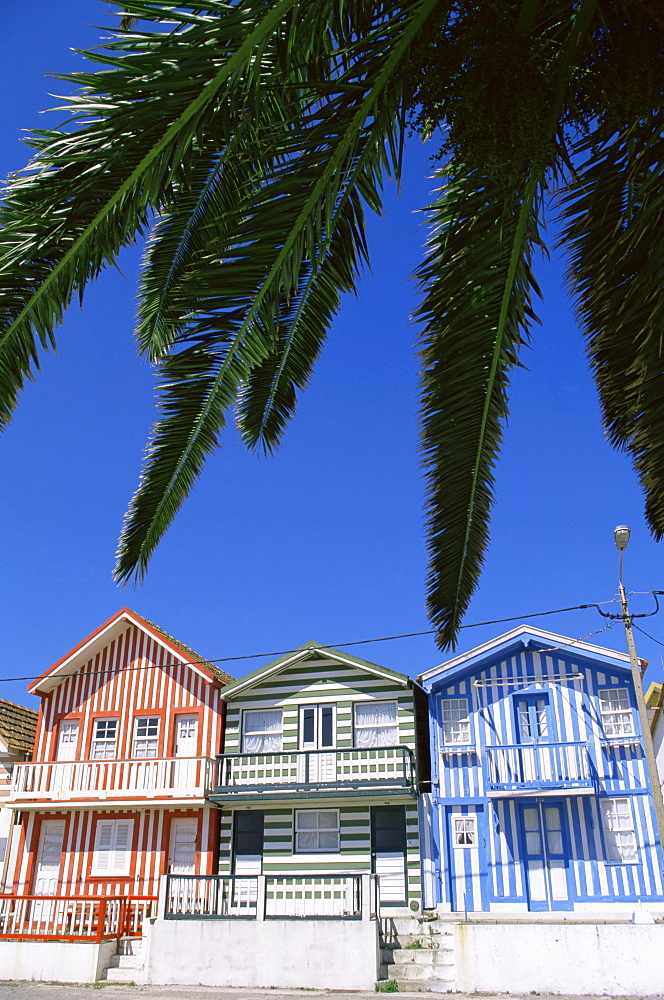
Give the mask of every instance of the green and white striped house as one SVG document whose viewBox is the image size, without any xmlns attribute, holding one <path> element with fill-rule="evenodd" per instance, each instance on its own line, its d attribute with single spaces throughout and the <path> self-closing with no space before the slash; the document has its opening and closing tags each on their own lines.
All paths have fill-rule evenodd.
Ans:
<svg viewBox="0 0 664 1000">
<path fill-rule="evenodd" d="M 221 807 L 219 872 L 223 875 L 323 875 L 375 873 L 378 877 L 382 911 L 420 904 L 421 888 L 418 819 L 418 791 L 420 783 L 429 779 L 428 738 L 426 699 L 418 685 L 407 676 L 311 641 L 299 649 L 224 687 L 219 694 L 227 703 L 225 751 L 219 758 L 218 783 L 210 798 Z"/>
</svg>

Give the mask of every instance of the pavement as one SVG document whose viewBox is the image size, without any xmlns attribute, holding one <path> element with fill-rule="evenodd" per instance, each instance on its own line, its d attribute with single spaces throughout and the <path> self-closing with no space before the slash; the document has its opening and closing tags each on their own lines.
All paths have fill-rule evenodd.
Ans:
<svg viewBox="0 0 664 1000">
<path fill-rule="evenodd" d="M 140 986 L 102 982 L 91 985 L 52 984 L 20 981 L 0 982 L 0 1000 L 173 1000 L 177 997 L 187 1000 L 291 1000 L 295 998 L 310 1000 L 376 1000 L 376 992 L 296 989 L 249 989 L 222 987 L 190 986 Z M 614 1000 L 606 996 L 600 997 L 539 993 L 534 991 L 527 995 L 509 994 L 466 994 L 462 993 L 446 994 L 425 993 L 429 1000 L 448 995 L 449 1000 L 532 1000 L 536 997 L 540 1000 Z M 664 1000 L 664 993 L 647 997 L 631 998 L 621 997 L 620 1000 Z M 398 997 L 423 999 L 423 993 L 400 992 Z"/>
</svg>

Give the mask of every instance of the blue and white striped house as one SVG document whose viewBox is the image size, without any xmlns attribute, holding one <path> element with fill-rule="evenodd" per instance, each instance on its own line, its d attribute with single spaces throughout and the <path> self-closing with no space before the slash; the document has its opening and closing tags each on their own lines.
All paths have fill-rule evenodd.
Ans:
<svg viewBox="0 0 664 1000">
<path fill-rule="evenodd" d="M 424 674 L 418 679 L 429 695 L 431 730 L 432 792 L 423 811 L 424 827 L 422 839 L 425 905 L 445 911 L 594 911 L 633 908 L 637 901 L 664 902 L 662 855 L 628 656 L 523 625 Z"/>
</svg>

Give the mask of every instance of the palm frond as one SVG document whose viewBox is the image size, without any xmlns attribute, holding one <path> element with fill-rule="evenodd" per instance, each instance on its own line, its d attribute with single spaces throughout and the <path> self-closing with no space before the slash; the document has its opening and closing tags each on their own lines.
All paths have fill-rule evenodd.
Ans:
<svg viewBox="0 0 664 1000">
<path fill-rule="evenodd" d="M 442 647 L 453 645 L 458 627 L 476 586 L 487 547 L 495 468 L 508 411 L 507 391 L 510 371 L 518 362 L 519 349 L 528 340 L 530 325 L 536 319 L 532 306 L 533 294 L 540 294 L 530 266 L 533 250 L 539 244 L 538 221 L 543 188 L 536 175 L 503 190 L 480 173 L 459 168 L 444 171 L 445 185 L 432 209 L 434 229 L 427 257 L 417 274 L 427 294 L 415 317 L 424 325 L 419 339 L 422 364 L 422 448 L 427 487 L 427 520 L 429 561 L 428 609 Z"/>
<path fill-rule="evenodd" d="M 126 581 L 132 574 L 143 575 L 152 550 L 191 487 L 190 469 L 199 467 L 208 450 L 212 423 L 231 399 L 242 397 L 240 420 L 245 441 L 273 447 L 294 404 L 294 387 L 305 382 L 341 293 L 353 287 L 357 259 L 365 252 L 360 199 L 378 211 L 384 174 L 398 170 L 400 119 L 394 114 L 403 92 L 403 70 L 411 38 L 422 29 L 437 0 L 411 0 L 368 22 L 363 35 L 352 22 L 345 26 L 347 37 L 338 34 L 307 63 L 281 63 L 274 86 L 293 90 L 299 102 L 298 115 L 284 114 L 287 100 L 266 115 L 260 158 L 251 131 L 247 129 L 243 161 L 251 165 L 242 185 L 232 174 L 235 157 L 226 157 L 201 200 L 202 186 L 189 195 L 200 209 L 193 226 L 176 206 L 160 230 L 170 243 L 151 246 L 149 277 L 143 285 L 144 345 L 157 354 L 170 342 L 176 352 L 193 343 L 219 363 L 208 383 L 210 398 L 198 407 L 187 406 L 188 380 L 183 379 L 179 409 L 173 404 L 177 391 L 169 362 L 163 370 L 168 380 L 169 411 L 156 427 L 145 470 L 124 525 L 116 567 L 116 579 Z M 176 419 L 179 427 L 187 413 L 191 418 L 189 433 L 176 435 L 184 447 L 175 461 L 166 449 L 170 424 Z M 170 285 L 166 304 L 159 296 L 159 276 L 167 273 Z M 347 262 L 332 261 L 332 249 L 348 254 Z M 322 74 L 316 80 L 312 67 Z"/>
<path fill-rule="evenodd" d="M 656 539 L 664 538 L 664 440 L 660 431 L 664 424 L 664 393 L 662 386 L 664 363 L 664 140 L 661 115 L 628 126 L 618 133 L 605 127 L 580 142 L 575 150 L 578 166 L 566 196 L 564 215 L 567 223 L 561 241 L 570 251 L 568 279 L 575 297 L 580 324 L 587 339 L 589 358 L 597 381 L 605 429 L 610 443 L 630 454 L 644 489 L 647 521 Z"/>
</svg>

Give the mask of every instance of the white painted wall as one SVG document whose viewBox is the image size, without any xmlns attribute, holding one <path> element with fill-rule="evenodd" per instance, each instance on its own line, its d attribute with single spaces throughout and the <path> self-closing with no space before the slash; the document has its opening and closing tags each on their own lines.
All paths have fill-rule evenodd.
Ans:
<svg viewBox="0 0 664 1000">
<path fill-rule="evenodd" d="M 144 929 L 145 968 L 135 976 L 137 982 L 155 984 L 373 990 L 379 972 L 378 921 L 360 920 L 301 919 L 256 921 L 230 918 L 226 920 L 170 920 L 158 919 L 147 922 Z"/>
<path fill-rule="evenodd" d="M 19 980 L 73 983 L 94 983 L 99 979 L 103 970 L 107 967 L 116 948 L 116 940 L 99 943 L 44 941 L 24 941 L 0 940 L 0 980 Z"/>
<path fill-rule="evenodd" d="M 455 924 L 456 988 L 461 992 L 521 993 L 540 992 L 605 995 L 661 995 L 664 984 L 664 924 L 527 924 L 523 923 L 485 924 Z"/>
</svg>

